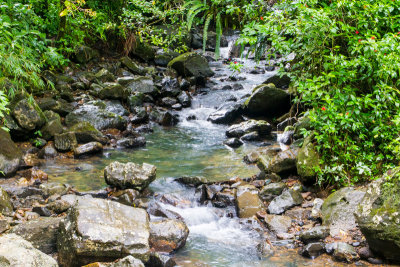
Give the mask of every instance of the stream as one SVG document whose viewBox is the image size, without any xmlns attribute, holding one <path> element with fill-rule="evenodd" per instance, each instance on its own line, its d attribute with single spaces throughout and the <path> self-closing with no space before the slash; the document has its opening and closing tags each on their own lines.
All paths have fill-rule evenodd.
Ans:
<svg viewBox="0 0 400 267">
<path fill-rule="evenodd" d="M 97 190 L 106 187 L 102 170 L 113 161 L 140 163 L 144 162 L 155 165 L 157 169 L 157 180 L 150 185 L 151 190 L 159 194 L 172 194 L 189 201 L 188 205 L 180 207 L 168 205 L 168 209 L 179 213 L 184 219 L 189 228 L 190 232 L 186 245 L 173 256 L 179 266 L 302 266 L 318 263 L 322 266 L 332 264 L 328 258 L 323 256 L 314 261 L 299 256 L 295 250 L 286 249 L 278 250 L 275 256 L 265 259 L 260 259 L 257 252 L 257 245 L 261 240 L 259 234 L 237 218 L 230 218 L 228 214 L 229 210 L 215 208 L 211 206 L 201 206 L 195 199 L 195 190 L 174 182 L 174 178 L 185 176 L 203 176 L 212 181 L 221 181 L 236 177 L 245 178 L 258 173 L 258 168 L 252 165 L 248 165 L 243 162 L 243 157 L 257 146 L 263 145 L 256 143 L 246 143 L 241 147 L 234 150 L 224 145 L 226 126 L 214 124 L 206 120 L 208 116 L 229 99 L 235 99 L 239 100 L 250 93 L 255 86 L 260 84 L 267 78 L 277 72 L 267 72 L 263 74 L 250 74 L 250 69 L 255 67 L 256 63 L 250 60 L 245 60 L 246 71 L 238 76 L 247 78 L 239 83 L 244 87 L 240 90 L 232 90 L 212 89 L 216 86 L 220 88 L 233 82 L 227 81 L 221 82 L 221 78 L 225 80 L 232 73 L 222 61 L 210 62 L 211 67 L 216 75 L 209 81 L 209 85 L 192 99 L 192 107 L 177 111 L 180 121 L 177 126 L 168 128 L 154 126 L 154 132 L 145 135 L 147 142 L 146 148 L 131 150 L 108 149 L 100 156 L 94 156 L 87 159 L 65 159 L 49 160 L 40 168 L 49 175 L 49 182 L 60 182 L 72 185 L 79 191 Z M 223 57 L 227 57 L 229 48 L 224 48 L 222 52 Z M 195 115 L 197 120 L 186 120 L 190 115 Z"/>
</svg>

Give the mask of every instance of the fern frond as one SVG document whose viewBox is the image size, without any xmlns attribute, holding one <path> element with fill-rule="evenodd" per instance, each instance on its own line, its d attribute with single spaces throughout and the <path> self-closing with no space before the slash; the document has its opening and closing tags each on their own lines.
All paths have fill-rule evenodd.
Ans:
<svg viewBox="0 0 400 267">
<path fill-rule="evenodd" d="M 207 7 L 201 6 L 200 8 L 192 9 L 188 12 L 191 14 L 188 14 L 187 21 L 187 25 L 189 32 L 190 30 L 191 29 L 194 18 L 201 12 L 207 9 Z"/>
<path fill-rule="evenodd" d="M 216 17 L 216 39 L 215 50 L 215 54 L 216 60 L 218 60 L 220 56 L 220 46 L 222 31 L 222 25 L 221 16 L 221 12 L 219 12 Z"/>
<path fill-rule="evenodd" d="M 208 14 L 204 24 L 203 37 L 203 53 L 205 53 L 207 40 L 208 36 L 208 29 L 213 16 L 212 14 Z"/>
</svg>

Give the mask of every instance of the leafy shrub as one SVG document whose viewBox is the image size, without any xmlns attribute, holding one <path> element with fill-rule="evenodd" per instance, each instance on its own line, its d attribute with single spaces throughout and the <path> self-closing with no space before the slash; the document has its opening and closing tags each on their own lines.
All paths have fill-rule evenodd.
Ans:
<svg viewBox="0 0 400 267">
<path fill-rule="evenodd" d="M 250 23 L 246 27 L 239 43 L 252 45 L 259 58 L 267 52 L 287 56 L 292 53 L 295 55 L 288 72 L 298 93 L 297 102 L 308 109 L 315 135 L 316 146 L 321 154 L 321 167 L 318 178 L 319 184 L 350 184 L 375 178 L 398 163 L 400 153 L 400 116 L 399 111 L 400 101 L 399 80 L 400 68 L 400 2 L 389 0 L 344 0 L 340 1 L 318 0 L 300 0 L 295 2 L 284 0 L 265 16 L 263 21 Z"/>
</svg>

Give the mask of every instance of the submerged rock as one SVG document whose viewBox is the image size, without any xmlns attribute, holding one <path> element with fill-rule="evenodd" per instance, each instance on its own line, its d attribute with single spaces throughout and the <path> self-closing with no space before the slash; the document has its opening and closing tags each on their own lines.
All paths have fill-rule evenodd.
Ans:
<svg viewBox="0 0 400 267">
<path fill-rule="evenodd" d="M 57 262 L 51 257 L 45 254 L 32 246 L 32 244 L 21 237 L 17 235 L 13 234 L 8 234 L 0 237 L 0 266 L 4 267 L 13 266 L 36 267 L 58 267 Z"/>
<path fill-rule="evenodd" d="M 104 176 L 107 184 L 123 189 L 127 189 L 131 188 L 141 191 L 147 187 L 151 182 L 155 180 L 156 176 L 156 167 L 152 165 L 145 163 L 141 165 L 130 162 L 125 164 L 117 162 L 113 162 L 105 168 L 104 172 Z"/>
<path fill-rule="evenodd" d="M 149 241 L 151 247 L 160 252 L 171 252 L 183 247 L 189 234 L 189 230 L 185 223 L 179 220 L 169 219 L 165 219 L 161 221 L 150 222 L 150 237 Z"/>
<path fill-rule="evenodd" d="M 261 136 L 268 136 L 272 130 L 272 126 L 267 122 L 262 120 L 250 120 L 241 123 L 230 126 L 226 132 L 226 136 L 229 137 L 240 137 L 244 135 L 255 131 L 256 132 Z"/>
<path fill-rule="evenodd" d="M 7 177 L 13 175 L 19 168 L 22 162 L 22 152 L 11 139 L 10 134 L 1 128 L 0 129 L 0 145 L 1 143 L 0 150 L 0 176 L 5 176 Z"/>
<path fill-rule="evenodd" d="M 302 204 L 303 200 L 303 198 L 300 192 L 291 189 L 284 191 L 281 195 L 272 200 L 268 207 L 268 210 L 270 214 L 281 214 L 287 210 L 295 206 Z"/>
<path fill-rule="evenodd" d="M 265 207 L 263 203 L 259 197 L 257 188 L 251 185 L 242 185 L 244 186 L 240 186 L 237 188 L 236 197 L 236 205 L 237 211 L 239 218 L 248 218 L 253 216 L 257 214 L 256 213 L 260 211 L 265 210 Z"/>
<path fill-rule="evenodd" d="M 114 202 L 101 199 L 87 198 L 78 198 L 76 204 L 70 209 L 66 218 L 60 224 L 60 230 L 58 238 L 59 262 L 65 266 L 81 266 L 95 261 L 108 262 L 130 255 L 145 262 L 149 260 L 150 249 L 149 244 L 149 220 L 147 212 L 143 209 L 131 207 Z"/>
</svg>

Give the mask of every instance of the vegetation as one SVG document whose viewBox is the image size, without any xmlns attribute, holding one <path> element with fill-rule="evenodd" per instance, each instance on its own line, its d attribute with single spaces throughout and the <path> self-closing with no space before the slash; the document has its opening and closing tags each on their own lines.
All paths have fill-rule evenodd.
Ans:
<svg viewBox="0 0 400 267">
<path fill-rule="evenodd" d="M 263 56 L 267 50 L 276 55 L 287 56 L 292 53 L 295 57 L 286 73 L 291 77 L 298 94 L 297 101 L 305 110 L 309 109 L 307 115 L 311 120 L 318 150 L 321 155 L 321 167 L 319 171 L 319 184 L 352 184 L 365 180 L 373 179 L 398 163 L 400 148 L 400 116 L 399 112 L 400 98 L 399 84 L 400 64 L 400 2 L 389 0 L 376 1 L 372 0 L 363 0 L 355 1 L 301 0 L 294 2 L 286 0 L 275 6 L 277 10 L 268 13 L 261 22 L 251 22 L 244 30 L 240 43 L 252 45 L 258 57 Z"/>
</svg>

